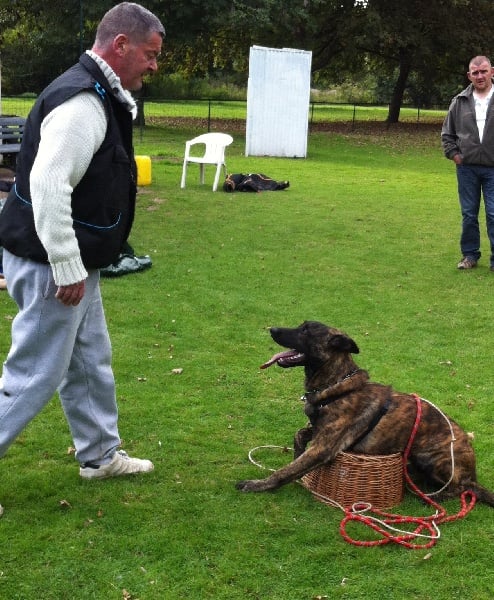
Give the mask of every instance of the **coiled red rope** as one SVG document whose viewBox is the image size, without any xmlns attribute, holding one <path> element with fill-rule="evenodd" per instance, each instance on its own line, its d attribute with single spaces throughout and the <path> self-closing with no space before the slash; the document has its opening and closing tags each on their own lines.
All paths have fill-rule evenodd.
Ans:
<svg viewBox="0 0 494 600">
<path fill-rule="evenodd" d="M 417 412 L 414 424 L 403 458 L 403 467 L 405 480 L 411 490 L 425 502 L 436 510 L 434 515 L 423 517 L 416 517 L 404 516 L 385 512 L 363 503 L 357 503 L 350 507 L 344 508 L 345 516 L 340 524 L 340 533 L 347 542 L 357 546 L 369 547 L 395 543 L 410 549 L 427 549 L 435 545 L 440 536 L 439 525 L 443 523 L 463 518 L 475 507 L 476 497 L 472 491 L 464 491 L 460 497 L 461 509 L 454 515 L 447 515 L 447 510 L 421 491 L 410 478 L 407 467 L 409 454 L 419 426 L 422 414 L 422 403 L 420 397 L 414 394 L 417 406 Z M 349 522 L 358 522 L 372 529 L 382 537 L 380 539 L 365 541 L 353 539 L 347 532 L 346 527 Z M 409 532 L 399 529 L 403 524 L 414 525 L 415 529 Z M 380 517 L 369 516 L 371 512 Z M 417 542 L 419 538 L 423 539 L 423 543 Z"/>
</svg>

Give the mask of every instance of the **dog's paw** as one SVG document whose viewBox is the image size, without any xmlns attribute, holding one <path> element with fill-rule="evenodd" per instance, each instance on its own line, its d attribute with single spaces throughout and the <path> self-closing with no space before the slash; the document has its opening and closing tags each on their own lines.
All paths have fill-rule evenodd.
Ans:
<svg viewBox="0 0 494 600">
<path fill-rule="evenodd" d="M 263 480 L 243 480 L 245 481 L 240 481 L 236 483 L 235 487 L 239 490 L 245 492 L 252 492 L 263 491 Z"/>
</svg>

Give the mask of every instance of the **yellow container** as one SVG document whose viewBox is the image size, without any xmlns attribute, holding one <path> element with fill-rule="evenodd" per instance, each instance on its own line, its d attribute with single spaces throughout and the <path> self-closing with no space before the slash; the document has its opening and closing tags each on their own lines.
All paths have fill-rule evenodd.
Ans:
<svg viewBox="0 0 494 600">
<path fill-rule="evenodd" d="M 143 186 L 150 185 L 152 180 L 151 169 L 151 157 L 142 155 L 136 155 L 135 158 L 137 166 L 137 186 Z"/>
</svg>

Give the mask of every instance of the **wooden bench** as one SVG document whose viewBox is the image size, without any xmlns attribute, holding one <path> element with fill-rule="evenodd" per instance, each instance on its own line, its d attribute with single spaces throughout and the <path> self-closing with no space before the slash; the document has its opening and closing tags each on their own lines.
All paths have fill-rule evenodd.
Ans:
<svg viewBox="0 0 494 600">
<path fill-rule="evenodd" d="M 23 117 L 18 117 L 12 116 L 8 117 L 4 116 L 0 116 L 0 154 L 15 154 L 19 152 L 24 130 L 25 120 Z"/>
</svg>

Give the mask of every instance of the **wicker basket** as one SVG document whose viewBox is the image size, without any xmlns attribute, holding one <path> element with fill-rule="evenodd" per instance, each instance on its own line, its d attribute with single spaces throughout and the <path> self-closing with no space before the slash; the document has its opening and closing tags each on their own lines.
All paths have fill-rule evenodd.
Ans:
<svg viewBox="0 0 494 600">
<path fill-rule="evenodd" d="M 370 503 L 373 507 L 380 509 L 390 508 L 399 504 L 403 500 L 404 485 L 402 455 L 400 453 L 388 455 L 363 455 L 341 452 L 332 463 L 315 469 L 302 477 L 302 484 L 319 500 L 331 505 L 338 504 L 346 508 L 358 502 Z"/>
</svg>

